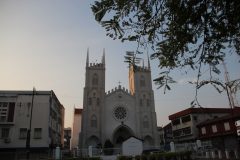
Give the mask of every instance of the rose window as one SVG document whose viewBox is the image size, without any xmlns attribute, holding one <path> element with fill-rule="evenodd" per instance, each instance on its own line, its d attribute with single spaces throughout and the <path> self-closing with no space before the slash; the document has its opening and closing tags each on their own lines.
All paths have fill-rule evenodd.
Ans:
<svg viewBox="0 0 240 160">
<path fill-rule="evenodd" d="M 117 120 L 124 120 L 126 118 L 127 114 L 127 110 L 123 107 L 117 107 L 114 111 L 114 115 Z"/>
</svg>

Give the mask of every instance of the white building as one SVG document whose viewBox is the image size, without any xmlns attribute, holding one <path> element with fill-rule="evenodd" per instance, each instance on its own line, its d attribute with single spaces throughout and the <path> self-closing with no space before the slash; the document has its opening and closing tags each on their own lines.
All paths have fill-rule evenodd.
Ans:
<svg viewBox="0 0 240 160">
<path fill-rule="evenodd" d="M 151 147 L 159 145 L 158 139 L 156 115 L 155 110 L 154 95 L 152 87 L 151 71 L 149 61 L 147 67 L 141 66 L 143 67 L 138 66 L 135 68 L 130 65 L 128 78 L 129 80 L 129 90 L 120 85 L 111 90 L 112 91 L 105 92 L 105 55 L 103 52 L 102 62 L 97 64 L 93 63 L 89 63 L 89 54 L 87 54 L 85 81 L 83 105 L 81 140 L 81 147 L 85 148 L 91 145 L 92 146 L 104 145 L 106 140 L 110 140 L 115 147 L 120 147 L 123 141 L 132 136 L 142 139 L 145 147 Z M 121 67 L 119 67 L 117 72 L 121 72 Z"/>
<path fill-rule="evenodd" d="M 64 112 L 64 108 L 59 101 L 53 91 L 0 91 L 0 149 L 13 149 L 24 148 L 26 147 L 27 131 L 30 128 L 31 110 L 32 107 L 32 117 L 31 126 L 30 143 L 30 147 L 37 149 L 37 148 L 46 149 L 52 146 L 52 147 L 63 144 L 63 134 Z"/>
<path fill-rule="evenodd" d="M 81 126 L 82 114 L 82 110 L 84 109 L 78 108 L 74 108 L 73 124 L 72 131 L 71 147 L 71 149 L 73 149 L 79 147 L 79 138 L 81 130 Z"/>
</svg>

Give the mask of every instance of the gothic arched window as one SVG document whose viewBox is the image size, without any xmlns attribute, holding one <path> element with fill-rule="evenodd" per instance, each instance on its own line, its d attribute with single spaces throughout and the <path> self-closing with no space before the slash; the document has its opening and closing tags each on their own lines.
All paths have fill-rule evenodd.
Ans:
<svg viewBox="0 0 240 160">
<path fill-rule="evenodd" d="M 145 128 L 149 128 L 149 124 L 148 117 L 146 116 L 144 116 L 143 121 L 143 127 Z"/>
<path fill-rule="evenodd" d="M 145 85 L 146 87 L 145 80 L 144 76 L 141 76 L 140 79 L 140 85 L 141 87 L 145 87 Z"/>
<path fill-rule="evenodd" d="M 93 76 L 92 81 L 92 85 L 98 85 L 98 75 L 95 73 Z"/>
<path fill-rule="evenodd" d="M 96 128 L 97 128 L 97 117 L 94 115 L 92 115 L 91 120 L 91 127 Z"/>
</svg>

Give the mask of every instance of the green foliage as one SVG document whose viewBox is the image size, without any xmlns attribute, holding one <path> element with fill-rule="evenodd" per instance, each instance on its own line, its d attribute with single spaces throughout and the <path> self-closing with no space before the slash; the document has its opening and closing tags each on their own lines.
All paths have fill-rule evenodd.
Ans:
<svg viewBox="0 0 240 160">
<path fill-rule="evenodd" d="M 148 156 L 143 154 L 142 156 L 141 154 L 141 160 L 148 160 Z"/>
<path fill-rule="evenodd" d="M 135 160 L 141 160 L 141 156 L 140 155 L 136 155 L 138 156 L 135 156 Z"/>
<path fill-rule="evenodd" d="M 151 47 L 153 51 L 151 58 L 159 60 L 159 68 L 167 71 L 162 73 L 155 80 L 159 87 L 165 87 L 163 91 L 170 90 L 169 84 L 174 82 L 170 75 L 170 71 L 177 68 L 182 69 L 186 67 L 194 70 L 198 69 L 198 80 L 201 75 L 201 65 L 208 65 L 210 69 L 210 77 L 212 72 L 219 74 L 220 72 L 218 65 L 223 61 L 226 54 L 236 53 L 236 54 L 240 55 L 240 0 L 206 0 L 202 1 L 190 0 L 108 0 L 98 0 L 100 1 L 95 1 L 91 8 L 96 19 L 106 31 L 108 36 L 114 39 L 118 39 L 122 41 L 136 41 L 138 46 L 147 47 Z M 130 59 L 127 57 L 127 62 L 133 63 L 134 59 Z"/>
<path fill-rule="evenodd" d="M 119 156 L 118 155 L 117 160 L 132 160 L 134 158 L 131 156 Z"/>
</svg>

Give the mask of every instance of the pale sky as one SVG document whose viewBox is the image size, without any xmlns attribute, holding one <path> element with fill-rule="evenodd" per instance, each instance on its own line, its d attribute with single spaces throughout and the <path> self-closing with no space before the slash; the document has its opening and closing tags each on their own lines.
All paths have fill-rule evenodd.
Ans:
<svg viewBox="0 0 240 160">
<path fill-rule="evenodd" d="M 94 1 L 84 0 L 20 0 L 0 0 L 0 90 L 32 90 L 33 86 L 38 90 L 53 90 L 65 108 L 65 127 L 71 127 L 72 123 L 74 106 L 82 108 L 83 102 L 83 91 L 85 79 L 85 66 L 87 47 L 90 51 L 90 62 L 100 62 L 103 50 L 105 47 L 106 55 L 106 91 L 116 87 L 120 81 L 123 87 L 128 88 L 128 71 L 127 64 L 123 62 L 126 51 L 135 51 L 136 47 L 135 43 L 122 43 L 117 40 L 113 40 L 107 37 L 104 29 L 96 22 L 90 9 L 90 5 Z M 187 75 L 182 71 L 177 70 L 173 72 L 178 83 L 173 86 L 171 91 L 164 94 L 162 89 L 157 89 L 157 86 L 153 84 L 155 95 L 155 102 L 158 124 L 160 126 L 166 125 L 169 121 L 167 116 L 189 107 L 195 93 L 194 86 L 189 85 L 187 81 L 196 79 L 196 73 L 190 71 Z M 202 106 L 207 107 L 229 107 L 226 95 L 220 94 L 211 87 L 206 87 L 199 91 L 199 100 Z M 240 57 L 234 55 L 228 59 L 227 66 L 231 79 L 240 78 L 239 63 Z M 158 61 L 151 61 L 152 73 L 152 79 L 156 78 L 161 71 L 157 67 Z M 237 99 L 240 104 L 239 93 Z M 146 61 L 146 55 L 143 55 Z M 219 78 L 223 78 L 222 74 Z"/>
</svg>

